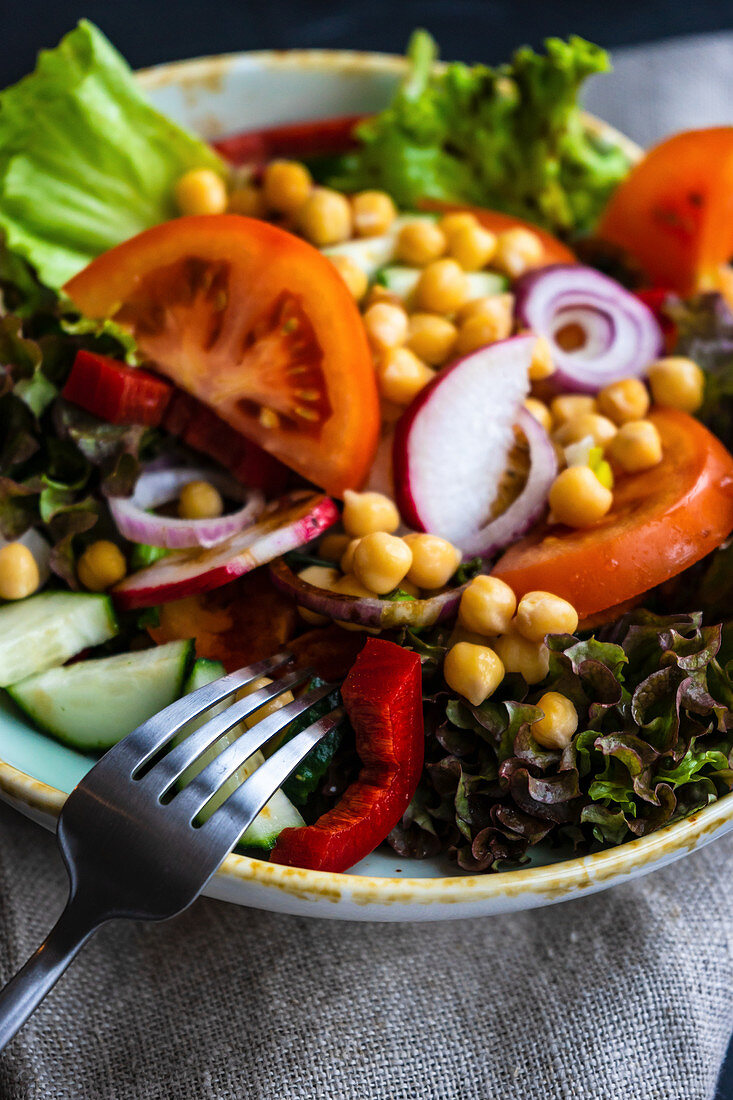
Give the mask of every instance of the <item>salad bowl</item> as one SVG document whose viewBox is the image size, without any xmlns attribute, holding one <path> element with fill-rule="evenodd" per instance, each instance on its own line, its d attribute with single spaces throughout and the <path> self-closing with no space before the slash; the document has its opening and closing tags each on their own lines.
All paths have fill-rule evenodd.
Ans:
<svg viewBox="0 0 733 1100">
<path fill-rule="evenodd" d="M 204 893 L 238 904 L 297 915 L 354 920 L 413 921 L 451 919 L 511 912 L 594 893 L 671 863 L 733 828 L 733 795 L 726 796 L 687 818 L 640 839 L 581 858 L 571 858 L 555 849 L 534 848 L 532 862 L 520 869 L 485 875 L 467 875 L 443 858 L 409 862 L 386 850 L 374 852 L 345 875 L 281 866 L 235 853 L 229 856 Z M 155 106 L 176 121 L 212 140 L 234 133 L 281 123 L 373 112 L 385 106 L 405 68 L 404 58 L 373 54 L 314 50 L 233 54 L 164 65 L 139 73 L 139 82 Z M 65 798 L 93 763 L 92 758 L 56 742 L 33 729 L 9 701 L 0 703 L 0 798 L 48 829 L 52 829 Z M 633 160 L 640 150 L 621 134 L 588 115 L 585 123 L 625 150 Z"/>
</svg>

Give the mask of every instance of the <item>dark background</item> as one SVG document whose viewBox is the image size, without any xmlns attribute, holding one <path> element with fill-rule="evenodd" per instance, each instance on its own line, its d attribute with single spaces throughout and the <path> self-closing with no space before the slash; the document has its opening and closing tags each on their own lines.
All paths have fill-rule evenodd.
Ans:
<svg viewBox="0 0 733 1100">
<path fill-rule="evenodd" d="M 537 0 L 217 0 L 216 4 L 202 0 L 180 0 L 174 3 L 149 0 L 0 0 L 0 81 L 3 85 L 22 76 L 32 67 L 37 49 L 52 45 L 84 15 L 96 22 L 135 67 L 206 54 L 248 49 L 322 46 L 401 51 L 413 26 L 425 26 L 438 38 L 444 57 L 500 62 L 519 43 L 539 44 L 546 35 L 581 34 L 607 47 L 656 40 L 661 38 L 733 28 L 733 0 Z"/>
<path fill-rule="evenodd" d="M 0 0 L 0 88 L 32 70 L 38 48 L 53 46 L 83 15 L 95 21 L 134 67 L 214 53 L 253 49 L 305 47 L 348 48 L 401 52 L 413 27 L 426 26 L 439 41 L 443 57 L 494 63 L 505 59 L 516 45 L 526 43 L 536 46 L 548 35 L 580 34 L 606 47 L 617 47 L 679 36 L 733 30 L 733 0 L 511 0 L 251 0 L 218 0 L 215 7 L 203 0 L 163 3 L 158 0 L 55 0 Z M 733 1060 L 730 1056 L 719 1087 L 718 1100 L 733 1100 Z"/>
</svg>

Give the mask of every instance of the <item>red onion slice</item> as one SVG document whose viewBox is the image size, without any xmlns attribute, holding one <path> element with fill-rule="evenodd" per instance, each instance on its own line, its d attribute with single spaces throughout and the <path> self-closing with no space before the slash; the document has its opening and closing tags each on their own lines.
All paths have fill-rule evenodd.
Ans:
<svg viewBox="0 0 733 1100">
<path fill-rule="evenodd" d="M 554 386 L 568 391 L 595 392 L 612 382 L 625 378 L 642 376 L 651 362 L 663 352 L 664 342 L 662 331 L 652 311 L 642 302 L 612 279 L 591 268 L 575 265 L 558 264 L 533 271 L 522 277 L 515 286 L 515 313 L 520 324 L 548 338 L 557 370 L 549 380 Z M 570 325 L 578 326 L 586 338 L 580 347 L 570 350 L 562 347 L 557 335 Z"/>
<path fill-rule="evenodd" d="M 258 490 L 246 490 L 234 479 L 222 472 L 190 467 L 160 468 L 151 466 L 142 473 L 130 498 L 113 497 L 108 500 L 111 513 L 120 532 L 126 539 L 143 544 L 171 549 L 184 549 L 194 547 L 210 548 L 223 542 L 255 521 L 265 507 L 264 495 Z M 206 480 L 216 487 L 224 496 L 244 501 L 243 507 L 232 513 L 211 519 L 190 520 L 150 515 L 150 510 L 174 500 L 184 486 L 194 480 Z"/>
<path fill-rule="evenodd" d="M 545 508 L 550 488 L 557 474 L 558 466 L 556 453 L 544 427 L 523 407 L 518 414 L 517 424 L 525 436 L 529 447 L 529 472 L 525 485 L 518 497 L 499 515 L 473 535 L 463 539 L 462 545 L 465 560 L 478 556 L 488 558 L 515 541 L 527 532 L 540 518 Z"/>
<path fill-rule="evenodd" d="M 372 628 L 383 629 L 397 628 L 402 626 L 419 627 L 428 626 L 455 618 L 461 596 L 468 583 L 426 599 L 389 601 L 377 598 L 366 598 L 338 594 L 308 583 L 300 579 L 282 558 L 271 563 L 270 571 L 273 582 L 279 589 L 296 600 L 297 604 L 337 621 L 353 623 Z"/>
</svg>

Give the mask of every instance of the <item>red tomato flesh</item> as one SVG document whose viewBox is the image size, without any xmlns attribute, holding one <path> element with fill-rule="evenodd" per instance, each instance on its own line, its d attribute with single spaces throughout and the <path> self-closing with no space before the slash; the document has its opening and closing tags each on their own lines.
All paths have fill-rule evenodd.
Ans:
<svg viewBox="0 0 733 1100">
<path fill-rule="evenodd" d="M 98 257 L 64 288 L 85 316 L 114 319 L 133 333 L 139 348 L 156 370 L 211 408 L 234 429 L 331 494 L 341 495 L 346 488 L 359 488 L 369 471 L 378 443 L 380 416 L 375 374 L 361 316 L 340 275 L 328 259 L 300 238 L 260 220 L 227 214 L 180 218 L 150 229 Z"/>
<path fill-rule="evenodd" d="M 533 590 L 548 590 L 572 602 L 582 620 L 606 608 L 625 602 L 683 571 L 721 544 L 733 529 L 733 458 L 715 436 L 690 415 L 667 409 L 658 409 L 649 414 L 662 436 L 663 461 L 647 471 L 619 478 L 614 491 L 614 506 L 609 514 L 587 529 L 575 530 L 557 525 L 540 528 L 510 548 L 498 561 L 492 572 L 511 586 L 518 598 Z"/>
</svg>

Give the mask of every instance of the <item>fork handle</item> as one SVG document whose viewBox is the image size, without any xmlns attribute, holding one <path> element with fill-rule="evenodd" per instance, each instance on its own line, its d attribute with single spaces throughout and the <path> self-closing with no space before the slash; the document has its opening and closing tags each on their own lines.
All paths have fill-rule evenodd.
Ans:
<svg viewBox="0 0 733 1100">
<path fill-rule="evenodd" d="M 3 1050 L 61 976 L 84 944 L 104 921 L 93 915 L 79 905 L 75 897 L 70 897 L 58 920 L 43 942 L 25 964 L 0 992 L 0 1050 Z"/>
</svg>

